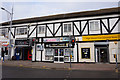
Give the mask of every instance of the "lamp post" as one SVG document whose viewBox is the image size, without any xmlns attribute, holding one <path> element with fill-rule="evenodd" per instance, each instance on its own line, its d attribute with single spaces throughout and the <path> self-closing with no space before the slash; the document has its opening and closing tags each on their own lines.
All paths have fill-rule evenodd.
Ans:
<svg viewBox="0 0 120 80">
<path fill-rule="evenodd" d="M 10 21 L 9 34 L 9 40 L 8 53 L 8 59 L 11 59 L 11 31 L 12 23 L 13 13 L 13 9 L 12 7 L 12 12 L 10 12 L 4 8 L 2 6 L 1 9 L 7 12 L 10 16 Z"/>
</svg>

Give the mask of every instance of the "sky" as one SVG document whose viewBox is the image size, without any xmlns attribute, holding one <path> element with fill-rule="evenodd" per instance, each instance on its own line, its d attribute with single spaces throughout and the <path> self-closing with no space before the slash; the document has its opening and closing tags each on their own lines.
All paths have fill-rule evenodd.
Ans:
<svg viewBox="0 0 120 80">
<path fill-rule="evenodd" d="M 92 1 L 91 2 L 85 1 L 86 2 L 73 0 L 71 1 L 67 1 L 69 0 L 63 1 L 63 0 L 59 2 L 58 2 L 54 0 L 50 2 L 51 1 L 39 1 L 35 0 L 37 1 L 33 0 L 35 1 L 30 0 L 28 1 L 29 0 L 25 1 L 21 0 L 22 1 L 10 1 L 6 0 L 8 1 L 2 1 L 0 4 L 1 7 L 3 7 L 10 12 L 11 12 L 11 8 L 13 7 L 13 20 L 28 18 L 37 17 L 52 15 L 59 14 L 68 13 L 75 12 L 86 11 L 95 10 L 107 8 L 118 7 L 118 1 L 109 1 L 105 2 L 101 0 L 102 1 L 96 1 L 98 2 Z M 8 13 L 2 10 L 0 10 L 0 17 L 1 15 L 0 23 L 5 22 L 11 19 L 10 18 L 10 17 Z"/>
</svg>

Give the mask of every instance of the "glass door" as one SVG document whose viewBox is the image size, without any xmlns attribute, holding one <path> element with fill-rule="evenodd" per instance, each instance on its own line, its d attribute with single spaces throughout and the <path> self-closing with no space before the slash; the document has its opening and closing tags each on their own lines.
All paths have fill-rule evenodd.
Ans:
<svg viewBox="0 0 120 80">
<path fill-rule="evenodd" d="M 54 57 L 54 62 L 57 63 L 64 63 L 64 49 L 55 49 L 54 52 L 55 50 L 54 54 L 55 52 Z"/>
</svg>

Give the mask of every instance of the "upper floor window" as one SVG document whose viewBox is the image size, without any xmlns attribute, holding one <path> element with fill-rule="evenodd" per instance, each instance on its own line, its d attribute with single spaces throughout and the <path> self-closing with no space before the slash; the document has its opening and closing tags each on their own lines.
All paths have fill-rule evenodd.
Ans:
<svg viewBox="0 0 120 80">
<path fill-rule="evenodd" d="M 7 36 L 8 34 L 8 33 L 7 29 L 1 29 L 0 31 L 0 35 L 3 36 Z"/>
<path fill-rule="evenodd" d="M 97 21 L 93 21 L 91 22 L 90 23 L 90 31 L 98 31 L 99 29 L 99 22 Z"/>
<path fill-rule="evenodd" d="M 45 26 L 39 26 L 38 29 L 38 33 L 41 34 L 45 32 Z"/>
<path fill-rule="evenodd" d="M 27 34 L 27 28 L 17 28 L 17 35 L 23 35 Z"/>
<path fill-rule="evenodd" d="M 68 24 L 64 24 L 64 32 L 71 32 L 71 24 L 70 23 Z"/>
</svg>

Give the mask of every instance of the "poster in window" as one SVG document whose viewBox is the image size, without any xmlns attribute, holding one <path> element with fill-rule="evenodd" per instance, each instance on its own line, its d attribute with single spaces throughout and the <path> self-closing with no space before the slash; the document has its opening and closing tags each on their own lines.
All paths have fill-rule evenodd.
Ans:
<svg viewBox="0 0 120 80">
<path fill-rule="evenodd" d="M 90 59 L 90 48 L 81 48 L 82 59 L 83 58 Z"/>
</svg>

